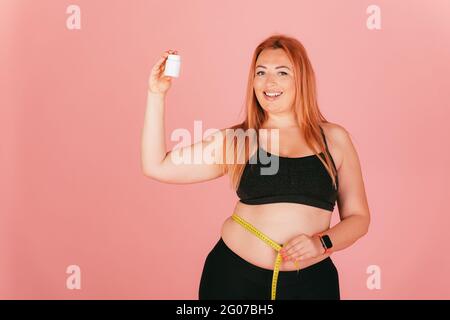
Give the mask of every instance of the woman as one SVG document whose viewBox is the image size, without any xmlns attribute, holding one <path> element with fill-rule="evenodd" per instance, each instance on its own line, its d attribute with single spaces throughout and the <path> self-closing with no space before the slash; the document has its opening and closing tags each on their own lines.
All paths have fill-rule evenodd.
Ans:
<svg viewBox="0 0 450 320">
<path fill-rule="evenodd" d="M 257 46 L 253 55 L 248 81 L 245 119 L 242 123 L 216 132 L 192 145 L 166 152 L 163 122 L 164 98 L 171 84 L 171 78 L 162 75 L 167 55 L 178 51 L 165 52 L 153 67 L 149 82 L 148 102 L 142 139 L 142 164 L 144 173 L 148 176 L 166 183 L 191 183 L 210 180 L 228 174 L 240 200 L 236 204 L 232 214 L 224 221 L 219 240 L 206 258 L 199 288 L 199 299 L 340 299 L 338 272 L 330 257 L 332 252 L 345 249 L 368 232 L 370 217 L 358 155 L 346 130 L 340 125 L 328 122 L 320 112 L 317 101 L 314 73 L 305 49 L 297 39 L 283 35 L 273 35 Z M 172 155 L 205 150 L 217 150 L 210 153 L 215 162 L 175 165 Z M 236 130 L 256 132 L 257 141 L 256 146 L 245 141 L 244 147 L 235 146 Z M 337 200 L 341 222 L 330 228 L 331 215 Z M 261 169 L 268 169 L 269 162 L 274 172 L 265 175 Z M 244 161 L 234 160 L 235 153 L 240 157 L 244 154 Z M 234 135 L 229 143 L 230 131 Z"/>
</svg>

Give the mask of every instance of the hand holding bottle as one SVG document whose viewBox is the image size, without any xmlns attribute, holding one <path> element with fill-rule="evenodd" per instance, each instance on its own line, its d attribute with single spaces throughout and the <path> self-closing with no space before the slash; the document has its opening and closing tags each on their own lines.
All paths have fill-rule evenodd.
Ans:
<svg viewBox="0 0 450 320">
<path fill-rule="evenodd" d="M 165 51 L 158 61 L 153 65 L 149 79 L 149 87 L 148 89 L 150 93 L 155 94 L 160 94 L 164 95 L 168 91 L 171 86 L 171 82 L 172 78 L 171 76 L 164 75 L 166 61 L 169 54 L 177 54 L 177 50 L 169 50 Z"/>
</svg>

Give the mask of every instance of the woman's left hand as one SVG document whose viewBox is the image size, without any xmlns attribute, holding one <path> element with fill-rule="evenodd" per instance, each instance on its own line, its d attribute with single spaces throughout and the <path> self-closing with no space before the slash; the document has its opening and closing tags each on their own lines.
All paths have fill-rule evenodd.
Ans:
<svg viewBox="0 0 450 320">
<path fill-rule="evenodd" d="M 314 258 L 320 255 L 324 254 L 325 250 L 318 236 L 309 236 L 305 234 L 300 234 L 287 242 L 280 251 L 284 261 L 292 261 L 305 260 L 310 258 Z"/>
</svg>

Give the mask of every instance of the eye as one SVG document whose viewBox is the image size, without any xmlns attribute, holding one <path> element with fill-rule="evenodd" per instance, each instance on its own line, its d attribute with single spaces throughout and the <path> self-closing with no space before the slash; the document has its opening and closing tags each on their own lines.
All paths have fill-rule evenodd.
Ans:
<svg viewBox="0 0 450 320">
<path fill-rule="evenodd" d="M 288 75 L 288 73 L 282 71 L 278 72 L 284 75 Z M 260 75 L 261 72 L 264 73 L 264 71 L 259 71 L 255 74 L 258 75 Z"/>
</svg>

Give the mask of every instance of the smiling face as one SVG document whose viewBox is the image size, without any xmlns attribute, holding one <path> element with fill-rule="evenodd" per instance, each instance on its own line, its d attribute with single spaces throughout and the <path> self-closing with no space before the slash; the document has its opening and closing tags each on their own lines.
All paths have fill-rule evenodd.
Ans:
<svg viewBox="0 0 450 320">
<path fill-rule="evenodd" d="M 260 105 L 267 112 L 275 113 L 284 112 L 288 112 L 292 110 L 295 96 L 295 91 L 294 72 L 293 67 L 288 57 L 283 49 L 278 48 L 276 49 L 264 49 L 258 57 L 255 65 L 254 84 L 254 91 Z"/>
</svg>

